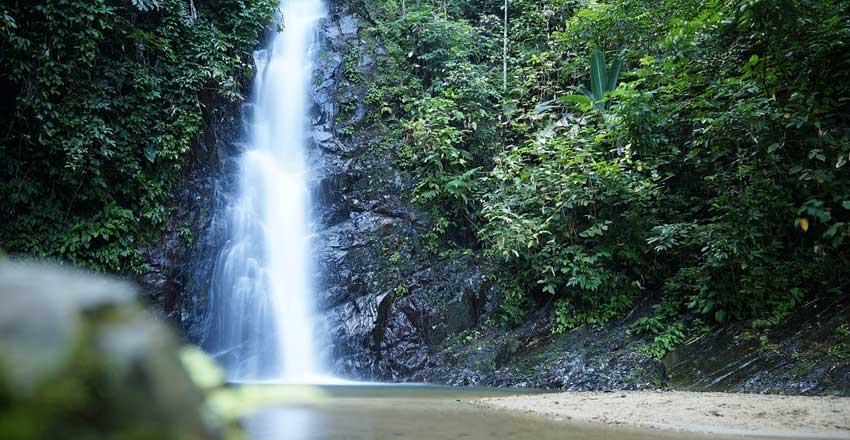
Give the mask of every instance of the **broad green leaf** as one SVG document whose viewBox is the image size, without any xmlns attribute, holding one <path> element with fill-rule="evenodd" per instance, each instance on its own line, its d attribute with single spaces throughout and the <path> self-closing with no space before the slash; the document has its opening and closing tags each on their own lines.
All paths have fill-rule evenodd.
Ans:
<svg viewBox="0 0 850 440">
<path fill-rule="evenodd" d="M 825 238 L 829 239 L 834 237 L 838 232 L 838 231 L 846 224 L 842 222 L 838 222 L 834 224 L 824 233 L 824 238 Z"/>
<path fill-rule="evenodd" d="M 608 80 L 606 88 L 606 91 L 614 91 L 618 84 L 618 77 L 621 71 L 622 67 L 624 61 L 622 57 L 618 57 L 614 62 L 611 67 L 610 71 L 608 73 Z"/>
<path fill-rule="evenodd" d="M 151 163 L 155 162 L 155 161 L 157 157 L 157 150 L 155 146 L 151 145 L 149 145 L 145 150 L 145 156 Z"/>
<path fill-rule="evenodd" d="M 558 98 L 558 101 L 564 103 L 574 103 L 579 104 L 584 106 L 588 106 L 592 104 L 592 100 L 588 97 L 583 95 L 569 95 Z"/>
<path fill-rule="evenodd" d="M 556 107 L 553 103 L 555 101 L 548 101 L 537 104 L 531 114 L 532 117 L 537 117 Z"/>
<path fill-rule="evenodd" d="M 594 49 L 591 55 L 591 90 L 596 101 L 601 100 L 608 82 L 607 73 L 607 65 L 602 51 L 598 49 Z"/>
<path fill-rule="evenodd" d="M 132 4 L 141 11 L 145 12 L 154 10 L 160 8 L 162 1 L 160 0 L 132 0 Z"/>
</svg>

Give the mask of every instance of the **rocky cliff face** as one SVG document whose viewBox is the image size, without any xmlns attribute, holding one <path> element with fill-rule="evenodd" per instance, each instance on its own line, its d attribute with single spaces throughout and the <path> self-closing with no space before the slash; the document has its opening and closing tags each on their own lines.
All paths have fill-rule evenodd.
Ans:
<svg viewBox="0 0 850 440">
<path fill-rule="evenodd" d="M 430 228 L 430 218 L 408 201 L 412 183 L 392 159 L 399 146 L 384 143 L 379 130 L 364 122 L 369 81 L 376 75 L 376 59 L 383 55 L 382 42 L 373 40 L 363 29 L 370 24 L 368 7 L 355 8 L 337 1 L 322 29 L 323 42 L 315 81 L 313 130 L 321 219 L 317 243 L 321 321 L 327 338 L 328 354 L 338 374 L 359 379 L 447 383 L 460 385 L 529 386 L 580 389 L 619 388 L 645 388 L 659 386 L 666 381 L 662 363 L 632 352 L 619 352 L 615 346 L 626 344 L 610 332 L 600 335 L 587 329 L 582 336 L 584 345 L 574 346 L 572 335 L 547 344 L 550 332 L 546 317 L 511 332 L 494 325 L 498 300 L 495 288 L 487 281 L 485 261 L 473 254 L 440 259 L 427 251 L 424 236 Z M 605 344 L 595 343 L 607 337 Z"/>
<path fill-rule="evenodd" d="M 185 184 L 175 192 L 175 212 L 168 222 L 160 241 L 143 249 L 150 269 L 147 273 L 137 279 L 142 299 L 157 316 L 168 321 L 191 336 L 196 341 L 204 331 L 203 320 L 206 310 L 205 300 L 216 258 L 226 239 L 224 208 L 236 189 L 237 158 L 241 152 L 239 141 L 242 137 L 242 103 L 221 102 L 212 109 L 205 136 L 197 141 L 194 148 L 194 156 L 187 171 Z"/>
<path fill-rule="evenodd" d="M 405 201 L 411 183 L 393 164 L 391 150 L 368 128 L 361 125 L 368 110 L 366 106 L 367 82 L 375 73 L 375 60 L 382 55 L 381 43 L 363 38 L 361 31 L 365 17 L 342 2 L 335 2 L 322 30 L 322 43 L 315 83 L 313 131 L 318 181 L 316 186 L 320 205 L 320 231 L 316 241 L 320 291 L 319 307 L 329 346 L 329 354 L 338 373 L 354 377 L 384 380 L 405 380 L 430 364 L 430 348 L 450 335 L 476 326 L 485 310 L 489 293 L 482 271 L 472 256 L 448 262 L 436 260 L 425 252 L 421 236 L 428 229 L 428 219 Z M 354 67 L 358 74 L 349 75 Z"/>
<path fill-rule="evenodd" d="M 376 60 L 383 55 L 382 45 L 363 30 L 369 25 L 368 3 L 337 0 L 329 6 L 329 17 L 322 22 L 314 82 L 311 131 L 317 225 L 315 238 L 319 324 L 327 357 L 338 375 L 365 380 L 433 382 L 459 385 L 526 386 L 578 390 L 657 388 L 671 383 L 678 388 L 848 394 L 850 368 L 840 352 L 807 358 L 810 372 L 802 375 L 793 373 L 803 365 L 796 352 L 823 332 L 833 334 L 848 320 L 845 304 L 821 332 L 796 332 L 797 338 L 776 339 L 788 350 L 781 356 L 771 355 L 769 347 L 731 344 L 724 337 L 741 334 L 741 328 L 713 334 L 674 353 L 665 363 L 639 353 L 640 339 L 629 334 L 628 326 L 651 309 L 651 301 L 640 305 L 627 316 L 600 328 L 582 328 L 553 337 L 547 309 L 518 329 L 507 329 L 497 324 L 498 292 L 488 280 L 487 262 L 474 253 L 441 259 L 426 251 L 424 235 L 430 228 L 429 217 L 407 201 L 412 182 L 393 162 L 395 146 L 384 143 L 379 130 L 366 124 L 368 83 L 376 73 Z M 186 185 L 178 195 L 180 208 L 161 244 L 148 250 L 153 269 L 143 280 L 148 302 L 186 330 L 189 339 L 198 342 L 205 332 L 206 295 L 216 257 L 226 238 L 223 208 L 233 193 L 242 122 L 239 107 L 220 108 Z M 713 365 L 723 358 L 750 359 L 752 363 Z M 801 329 L 814 318 L 804 310 L 798 317 Z"/>
<path fill-rule="evenodd" d="M 728 391 L 752 393 L 775 393 L 813 395 L 822 394 L 850 396 L 850 298 L 844 297 L 823 298 L 807 303 L 770 330 L 757 334 L 740 322 L 713 331 L 673 352 L 664 359 L 670 377 L 671 386 L 677 389 L 696 391 Z"/>
</svg>

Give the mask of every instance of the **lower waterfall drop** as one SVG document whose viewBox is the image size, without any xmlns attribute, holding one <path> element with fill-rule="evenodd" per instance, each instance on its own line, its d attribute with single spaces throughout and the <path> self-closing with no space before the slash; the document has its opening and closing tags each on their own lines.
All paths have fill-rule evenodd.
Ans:
<svg viewBox="0 0 850 440">
<path fill-rule="evenodd" d="M 246 128 L 249 146 L 240 158 L 239 195 L 227 208 L 228 223 L 227 242 L 217 260 L 210 291 L 208 315 L 209 331 L 202 343 L 224 367 L 230 381 L 261 381 L 306 382 L 316 381 L 322 374 L 315 344 L 311 282 L 309 169 L 305 150 L 307 145 L 306 122 L 310 106 L 308 90 L 312 74 L 312 52 L 317 22 L 326 15 L 322 0 L 282 0 L 280 4 L 281 17 L 267 47 L 255 53 L 256 71 L 251 109 Z"/>
</svg>

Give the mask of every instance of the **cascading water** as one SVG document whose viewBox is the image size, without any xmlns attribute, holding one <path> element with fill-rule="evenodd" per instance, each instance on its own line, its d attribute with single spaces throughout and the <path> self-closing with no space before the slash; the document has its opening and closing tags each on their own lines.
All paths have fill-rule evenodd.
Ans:
<svg viewBox="0 0 850 440">
<path fill-rule="evenodd" d="M 228 208 L 228 241 L 217 261 L 210 294 L 208 321 L 210 328 L 203 345 L 226 367 L 230 381 L 272 380 L 291 382 L 314 381 L 320 370 L 316 356 L 311 305 L 310 222 L 309 172 L 305 150 L 307 136 L 305 130 L 308 108 L 308 89 L 312 73 L 312 49 L 317 21 L 325 15 L 322 0 L 282 0 L 280 7 L 282 18 L 267 48 L 255 53 L 256 69 L 252 110 L 247 127 L 249 146 L 240 159 L 240 181 L 239 196 Z"/>
</svg>

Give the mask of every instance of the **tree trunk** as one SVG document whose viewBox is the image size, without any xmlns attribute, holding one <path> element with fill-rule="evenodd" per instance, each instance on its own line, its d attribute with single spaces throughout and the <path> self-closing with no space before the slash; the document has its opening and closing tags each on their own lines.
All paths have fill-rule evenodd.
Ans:
<svg viewBox="0 0 850 440">
<path fill-rule="evenodd" d="M 505 0 L 504 5 L 504 29 L 503 52 L 503 90 L 507 92 L 507 83 L 508 77 L 507 73 L 508 59 L 508 12 L 509 0 Z"/>
</svg>

